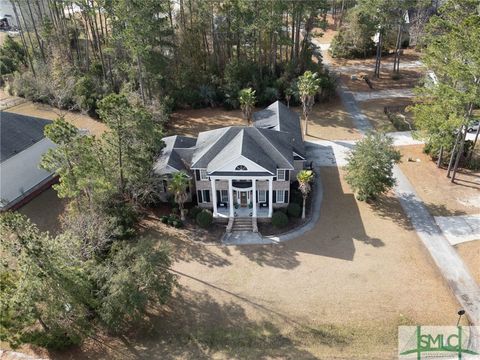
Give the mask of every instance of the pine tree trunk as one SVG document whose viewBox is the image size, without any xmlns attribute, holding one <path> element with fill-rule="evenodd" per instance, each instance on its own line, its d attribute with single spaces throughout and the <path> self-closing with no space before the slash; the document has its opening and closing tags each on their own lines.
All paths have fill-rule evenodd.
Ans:
<svg viewBox="0 0 480 360">
<path fill-rule="evenodd" d="M 444 149 L 442 145 L 439 152 L 439 156 L 437 162 L 437 167 L 440 168 L 442 163 L 443 155 L 443 153 Z"/>
<path fill-rule="evenodd" d="M 467 130 L 466 125 L 465 128 L 464 132 L 462 136 L 460 145 L 459 150 L 457 153 L 453 170 L 453 173 L 451 178 L 451 182 L 454 183 L 455 182 L 455 178 L 457 171 L 460 159 L 463 153 L 463 152 Z"/>
<path fill-rule="evenodd" d="M 398 26 L 398 31 L 397 35 L 396 44 L 395 54 L 394 61 L 393 72 L 398 74 L 399 72 L 400 55 L 401 39 L 402 28 L 402 24 L 401 22 Z"/>
<path fill-rule="evenodd" d="M 32 71 L 32 74 L 36 77 L 35 69 L 34 68 L 32 59 L 24 34 L 20 20 L 17 10 L 17 8 L 14 0 L 11 0 L 12 10 L 13 8 L 14 13 L 20 32 L 20 34 L 23 46 Z"/>
<path fill-rule="evenodd" d="M 46 60 L 43 48 L 43 45 L 40 39 L 33 14 L 30 3 L 30 1 L 27 1 L 27 5 L 34 30 L 34 31 L 38 45 L 39 47 L 43 62 L 46 63 Z"/>
<path fill-rule="evenodd" d="M 462 135 L 462 131 L 463 125 L 459 130 L 458 134 L 457 135 L 451 155 L 447 171 L 447 177 L 450 178 L 450 174 L 453 166 L 458 144 Z"/>
<path fill-rule="evenodd" d="M 382 44 L 383 40 L 382 29 L 380 29 L 379 34 L 379 38 L 377 46 L 376 59 L 374 75 L 377 80 L 380 76 L 381 59 L 382 51 Z"/>
</svg>

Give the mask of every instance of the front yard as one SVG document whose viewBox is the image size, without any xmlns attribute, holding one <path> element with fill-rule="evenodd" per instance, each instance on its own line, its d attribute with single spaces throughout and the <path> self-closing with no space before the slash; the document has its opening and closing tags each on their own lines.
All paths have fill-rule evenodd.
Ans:
<svg viewBox="0 0 480 360">
<path fill-rule="evenodd" d="M 72 354 L 77 358 L 107 358 L 111 357 L 160 359 L 171 358 L 256 358 L 265 357 L 303 358 L 384 359 L 395 357 L 397 324 L 455 324 L 457 303 L 393 197 L 387 196 L 375 207 L 356 201 L 335 167 L 321 168 L 324 193 L 320 220 L 315 229 L 301 238 L 277 245 L 230 247 L 203 244 L 195 233 L 166 226 L 154 218 L 144 221 L 146 235 L 170 243 L 174 261 L 173 270 L 178 276 L 179 286 L 167 309 L 152 309 L 151 318 L 122 339 L 98 336 L 104 344 L 92 340 Z M 56 358 L 69 358 L 70 354 L 54 354 Z"/>
</svg>

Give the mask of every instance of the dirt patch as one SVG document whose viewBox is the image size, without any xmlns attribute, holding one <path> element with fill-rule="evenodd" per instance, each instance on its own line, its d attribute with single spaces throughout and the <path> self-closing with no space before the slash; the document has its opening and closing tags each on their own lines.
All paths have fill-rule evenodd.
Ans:
<svg viewBox="0 0 480 360">
<path fill-rule="evenodd" d="M 217 108 L 213 109 L 209 108 L 204 109 L 182 110 L 172 114 L 171 119 L 166 130 L 167 135 L 181 135 L 197 137 L 199 132 L 211 130 L 218 128 L 230 126 L 247 126 L 247 121 L 243 117 L 242 112 L 238 110 L 227 111 L 222 108 Z M 255 109 L 255 111 L 262 110 L 260 109 Z"/>
<path fill-rule="evenodd" d="M 367 117 L 374 128 L 378 131 L 387 132 L 391 132 L 398 131 L 392 123 L 388 118 L 384 111 L 385 107 L 406 106 L 411 105 L 411 99 L 407 98 L 396 98 L 392 99 L 378 99 L 369 101 L 359 102 L 358 104 L 363 114 Z M 408 123 L 412 121 L 412 115 L 408 111 L 405 115 L 405 119 Z"/>
<path fill-rule="evenodd" d="M 353 140 L 361 138 L 361 134 L 354 126 L 350 115 L 345 108 L 338 96 L 336 96 L 327 102 L 317 103 L 313 108 L 312 112 L 309 117 L 308 132 L 306 140 L 314 140 L 318 139 L 333 140 Z M 301 119 L 302 129 L 304 124 L 303 120 L 301 106 L 293 109 L 300 115 Z"/>
<path fill-rule="evenodd" d="M 455 247 L 463 260 L 468 267 L 473 276 L 478 283 L 480 283 L 480 240 L 474 240 L 476 241 L 471 241 L 456 245 Z"/>
<path fill-rule="evenodd" d="M 56 191 L 51 188 L 49 188 L 20 208 L 18 212 L 27 216 L 32 222 L 36 224 L 41 231 L 48 231 L 52 234 L 57 234 L 60 230 L 60 216 L 63 214 L 66 204 L 64 200 L 58 198 Z"/>
<path fill-rule="evenodd" d="M 412 88 L 417 85 L 419 81 L 423 76 L 423 72 L 419 70 L 405 69 L 400 71 L 400 78 L 396 79 L 392 78 L 392 72 L 388 71 L 382 70 L 378 79 L 374 78 L 373 68 L 366 70 L 361 69 L 357 71 L 350 71 L 347 73 L 341 72 L 339 76 L 340 81 L 351 91 L 357 91 L 366 92 L 370 91 L 374 92 L 379 90 L 396 89 Z M 368 85 L 361 77 L 366 75 L 372 84 L 372 90 Z M 357 78 L 355 79 L 351 78 L 353 74 Z M 351 69 L 356 69 L 353 65 Z"/>
<path fill-rule="evenodd" d="M 6 109 L 5 111 L 52 120 L 64 115 L 66 120 L 75 126 L 80 129 L 88 129 L 91 134 L 98 135 L 102 134 L 107 128 L 105 124 L 86 115 L 80 113 L 63 111 L 45 104 L 35 103 L 28 101 L 18 105 Z"/>
<path fill-rule="evenodd" d="M 423 153 L 423 145 L 413 145 L 411 146 L 403 146 L 399 148 L 403 156 L 400 167 L 414 187 L 417 193 L 430 211 L 433 216 L 446 216 L 472 214 L 478 214 L 480 211 L 480 199 L 479 195 L 480 187 L 480 173 L 471 172 L 465 170 L 461 173 L 456 173 L 457 184 L 452 184 L 446 176 L 446 170 L 437 168 L 435 163 L 431 161 L 429 156 Z M 409 162 L 408 158 L 415 160 L 419 159 L 420 161 Z M 468 201 L 474 199 L 479 199 L 475 201 Z"/>
<path fill-rule="evenodd" d="M 326 15 L 327 25 L 326 31 L 320 28 L 314 28 L 313 32 L 316 42 L 320 44 L 330 44 L 333 38 L 337 33 L 336 27 L 334 25 L 334 20 L 331 14 Z"/>
<path fill-rule="evenodd" d="M 364 59 L 348 59 L 334 58 L 332 61 L 333 65 L 338 66 L 351 66 L 353 67 L 359 65 L 375 65 L 375 57 L 371 57 Z M 420 53 L 413 49 L 404 49 L 400 59 L 400 71 L 402 71 L 402 64 L 420 61 L 421 57 Z M 394 54 L 382 55 L 382 66 L 390 67 L 393 68 Z"/>
</svg>

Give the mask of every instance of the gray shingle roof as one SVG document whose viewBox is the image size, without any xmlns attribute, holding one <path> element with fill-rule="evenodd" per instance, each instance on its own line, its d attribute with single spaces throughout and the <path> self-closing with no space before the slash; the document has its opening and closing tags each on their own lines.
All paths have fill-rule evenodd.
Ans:
<svg viewBox="0 0 480 360">
<path fill-rule="evenodd" d="M 253 116 L 254 126 L 258 128 L 268 129 L 272 129 L 290 134 L 292 138 L 292 146 L 297 154 L 305 158 L 305 148 L 302 135 L 300 123 L 300 118 L 298 114 L 288 108 L 282 103 L 280 101 L 276 101 L 265 109 L 254 113 Z"/>
<path fill-rule="evenodd" d="M 44 127 L 52 122 L 49 120 L 1 111 L 0 116 L 0 162 L 4 161 L 18 153 L 26 149 L 44 138 Z"/>
<path fill-rule="evenodd" d="M 192 168 L 206 168 L 209 173 L 221 168 L 240 156 L 243 156 L 257 164 L 273 174 L 277 168 L 288 169 L 293 169 L 293 151 L 290 137 L 284 133 L 273 130 L 259 129 L 252 127 L 231 127 L 218 131 L 210 131 L 200 134 L 197 143 L 197 147 L 194 153 L 192 161 Z"/>
<path fill-rule="evenodd" d="M 161 139 L 164 141 L 165 145 L 160 155 L 157 159 L 154 165 L 154 173 L 158 175 L 166 175 L 178 171 L 189 171 L 185 165 L 190 163 L 193 152 L 193 148 L 196 143 L 196 139 L 182 136 L 171 136 Z"/>
</svg>

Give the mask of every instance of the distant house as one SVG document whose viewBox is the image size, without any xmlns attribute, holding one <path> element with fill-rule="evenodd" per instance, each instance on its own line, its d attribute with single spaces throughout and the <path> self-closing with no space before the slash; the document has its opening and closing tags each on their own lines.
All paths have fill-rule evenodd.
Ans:
<svg viewBox="0 0 480 360">
<path fill-rule="evenodd" d="M 54 175 L 51 173 L 39 168 L 42 156 L 47 150 L 56 146 L 56 145 L 44 136 L 44 127 L 52 121 L 34 117 L 16 114 L 2 111 L 0 114 L 0 144 L 1 152 L 0 175 L 0 211 L 17 208 L 50 186 L 55 179 Z"/>
<path fill-rule="evenodd" d="M 270 218 L 274 209 L 288 206 L 290 196 L 290 185 L 296 178 L 296 174 L 303 169 L 306 156 L 301 130 L 299 116 L 278 101 L 263 110 L 253 113 L 253 127 L 232 126 L 199 133 L 198 138 L 171 136 L 163 139 L 166 145 L 156 163 L 154 169 L 155 174 L 160 177 L 162 200 L 168 199 L 168 184 L 170 176 L 175 172 L 184 171 L 190 178 L 189 199 L 196 197 L 197 206 L 211 209 L 215 218 L 253 217 L 258 218 Z"/>
</svg>

